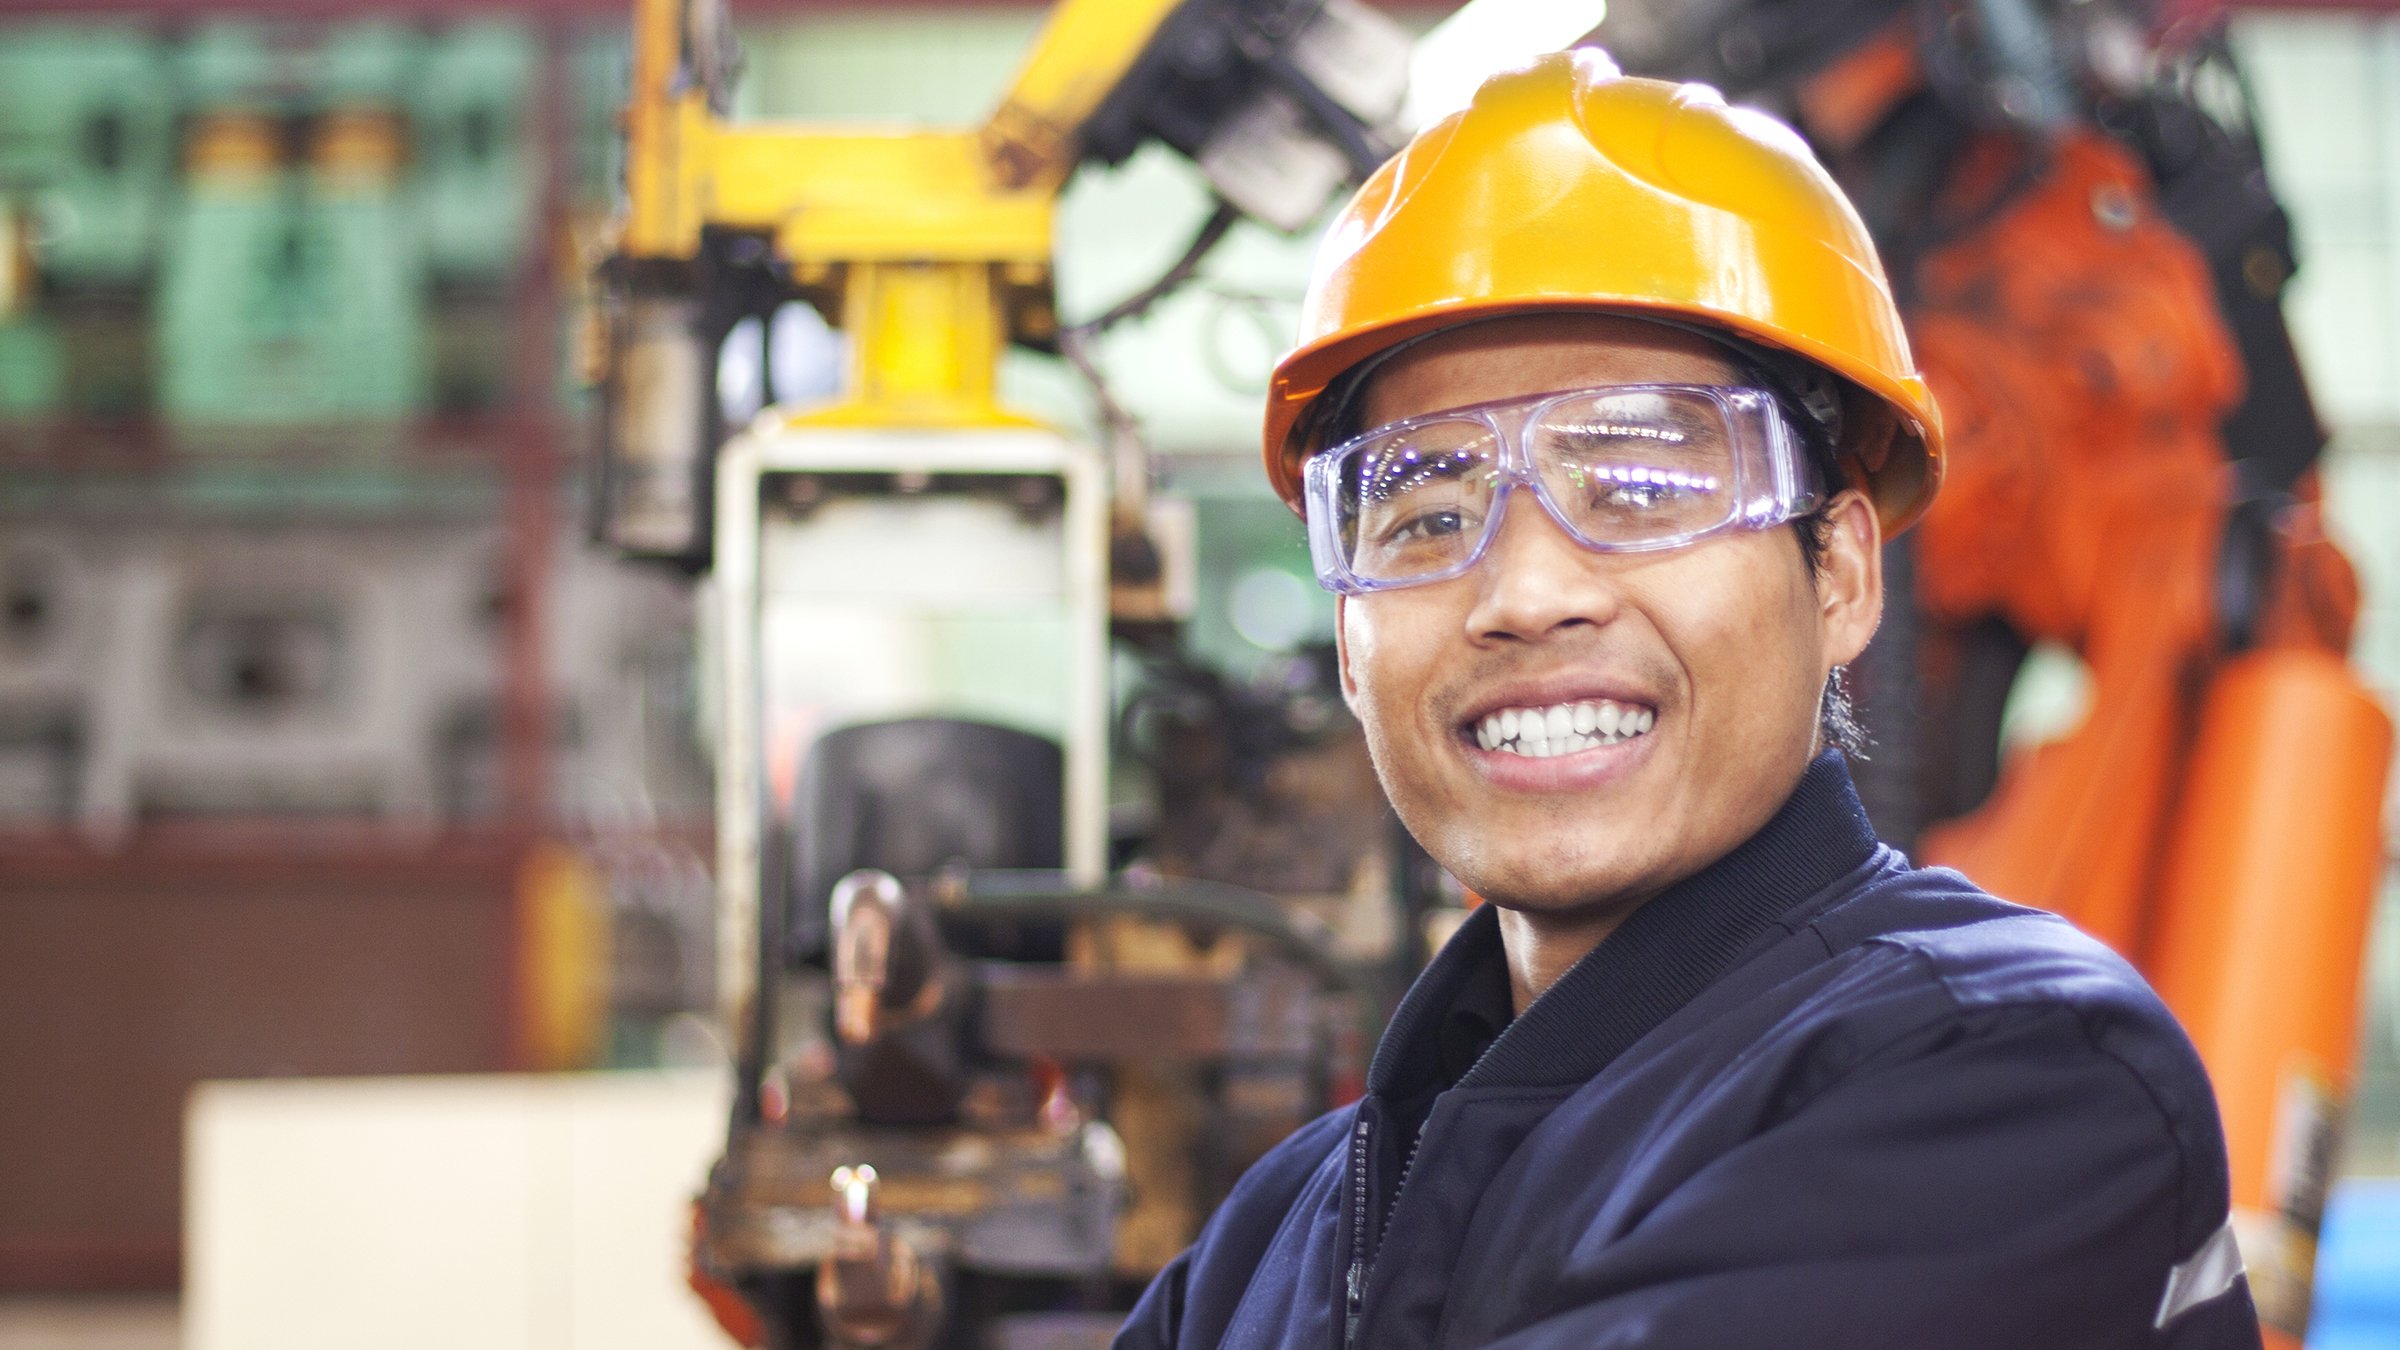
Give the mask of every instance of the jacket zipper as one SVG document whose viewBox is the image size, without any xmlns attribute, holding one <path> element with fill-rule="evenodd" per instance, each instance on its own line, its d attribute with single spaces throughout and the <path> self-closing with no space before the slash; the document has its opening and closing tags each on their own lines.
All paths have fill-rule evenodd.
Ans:
<svg viewBox="0 0 2400 1350">
<path fill-rule="evenodd" d="M 1422 1142 L 1424 1125 L 1415 1130 L 1401 1164 L 1398 1177 L 1382 1221 L 1371 1235 L 1368 1231 L 1369 1189 L 1367 1178 L 1370 1126 L 1362 1114 L 1354 1129 L 1352 1162 L 1354 1255 L 1346 1276 L 1347 1306 L 1343 1350 L 1353 1350 L 1363 1312 L 1363 1296 L 1369 1274 Z"/>
<path fill-rule="evenodd" d="M 1421 1123 L 1412 1137 L 1408 1149 L 1403 1158 L 1393 1193 L 1391 1204 L 1387 1208 L 1376 1235 L 1375 1251 L 1379 1253 L 1380 1245 L 1388 1229 L 1400 1195 L 1404 1190 L 1422 1141 L 1426 1123 Z"/>
<path fill-rule="evenodd" d="M 1353 1133 L 1351 1167 L 1353 1178 L 1353 1258 L 1346 1275 L 1347 1302 L 1343 1345 L 1345 1350 L 1354 1347 L 1362 1309 L 1364 1283 L 1367 1265 L 1369 1181 L 1367 1172 L 1371 1126 L 1363 1111 L 1356 1122 Z"/>
</svg>

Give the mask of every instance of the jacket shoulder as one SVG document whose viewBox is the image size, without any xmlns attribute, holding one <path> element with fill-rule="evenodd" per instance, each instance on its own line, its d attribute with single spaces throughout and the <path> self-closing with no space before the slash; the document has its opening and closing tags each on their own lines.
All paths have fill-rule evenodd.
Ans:
<svg viewBox="0 0 2400 1350">
<path fill-rule="evenodd" d="M 1896 860 L 1811 922 L 1835 961 L 1853 964 L 1851 987 L 1876 990 L 1854 1006 L 1908 1009 L 1912 1016 L 1879 1019 L 1894 1048 L 1937 1043 L 1981 1030 L 2040 1019 L 2074 1030 L 2053 1042 L 2057 1054 L 2091 1056 L 2134 1080 L 2156 1113 L 2157 1123 L 2186 1163 L 2187 1211 L 2180 1235 L 2193 1242 L 2222 1220 L 2228 1197 L 2222 1129 L 2208 1073 L 2181 1025 L 2139 972 L 2116 952 L 2055 914 L 2000 900 L 1948 868 L 1915 868 Z"/>
<path fill-rule="evenodd" d="M 1939 986 L 1962 1010 L 2034 1003 L 2173 1020 L 2141 975 L 2117 953 L 2055 914 L 1998 899 L 1949 868 L 1914 868 L 1893 855 L 1849 895 L 1810 922 L 1834 958 L 1849 957 L 1906 979 L 1905 970 Z"/>
<path fill-rule="evenodd" d="M 1357 1116 L 1359 1107 L 1355 1103 L 1334 1109 L 1300 1127 L 1259 1158 L 1238 1182 L 1234 1195 L 1252 1192 L 1271 1203 L 1295 1193 L 1330 1155 L 1337 1155 Z"/>
</svg>

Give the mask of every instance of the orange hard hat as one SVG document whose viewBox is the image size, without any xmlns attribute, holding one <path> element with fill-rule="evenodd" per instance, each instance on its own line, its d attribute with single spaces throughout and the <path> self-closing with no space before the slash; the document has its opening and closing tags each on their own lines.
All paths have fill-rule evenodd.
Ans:
<svg viewBox="0 0 2400 1350">
<path fill-rule="evenodd" d="M 1767 114 L 1728 106 L 1713 88 L 1623 76 L 1602 51 L 1554 53 L 1485 82 L 1468 108 L 1426 129 L 1371 177 L 1338 215 L 1320 247 L 1302 309 L 1297 345 L 1275 368 L 1267 395 L 1265 467 L 1278 494 L 1297 507 L 1302 465 L 1328 432 L 1322 397 L 1350 371 L 1409 340 L 1465 321 L 1518 313 L 1590 310 L 1657 317 L 1798 357 L 1837 378 L 1843 469 L 1869 492 L 1888 536 L 1922 515 L 1941 478 L 1939 411 L 1911 356 L 1897 306 L 1864 224 L 1798 134 Z"/>
</svg>

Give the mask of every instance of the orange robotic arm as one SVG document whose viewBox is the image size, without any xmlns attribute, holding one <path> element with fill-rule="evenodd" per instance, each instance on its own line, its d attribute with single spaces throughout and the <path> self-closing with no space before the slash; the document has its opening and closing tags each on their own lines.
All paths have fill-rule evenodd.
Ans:
<svg viewBox="0 0 2400 1350">
<path fill-rule="evenodd" d="M 1997 617 L 2021 640 L 2069 646 L 2091 670 L 2089 708 L 2071 732 L 2013 755 L 1982 805 L 1924 831 L 1919 852 L 2002 895 L 2062 912 L 2137 962 L 2191 1031 L 2219 1091 L 2231 1157 L 2235 1223 L 2270 1346 L 2296 1349 L 2306 1329 L 2315 1237 L 2354 1061 L 2360 967 L 2381 852 L 2380 809 L 2392 752 L 2392 724 L 2345 661 L 2358 595 L 2350 564 L 2322 534 L 2313 473 L 2268 514 L 2262 559 L 2232 550 L 2244 487 L 2225 435 L 2245 395 L 2245 371 L 2208 258 L 2165 214 L 2146 165 L 2097 126 L 2074 123 L 2046 137 L 1982 130 L 1945 169 L 1932 214 L 1956 221 L 1910 268 L 1912 337 L 1950 428 L 1950 477 L 1915 541 L 1916 604 L 1933 640 L 1917 659 L 1938 682 L 1942 638 Z M 1903 46 L 1885 41 L 1830 72 L 1800 101 L 1846 143 L 1910 84 Z M 2245 601 L 2239 588 L 2263 580 L 2263 596 Z"/>
</svg>

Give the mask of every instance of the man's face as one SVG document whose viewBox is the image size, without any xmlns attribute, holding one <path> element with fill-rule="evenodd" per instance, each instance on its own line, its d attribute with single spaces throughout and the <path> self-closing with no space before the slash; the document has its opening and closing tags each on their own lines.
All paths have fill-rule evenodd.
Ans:
<svg viewBox="0 0 2400 1350">
<path fill-rule="evenodd" d="M 1624 909 L 1707 865 L 1755 832 L 1790 793 L 1815 748 L 1819 696 L 1829 670 L 1863 650 L 1881 610 L 1873 511 L 1857 493 L 1841 494 L 1823 573 L 1812 582 L 1792 528 L 1730 532 L 1684 548 L 1639 554 L 1596 554 L 1569 539 L 1526 492 L 1515 492 L 1484 560 L 1460 578 L 1343 599 L 1339 631 L 1344 684 L 1394 808 L 1431 856 L 1477 893 L 1512 910 L 1563 915 Z M 1681 330 L 1614 316 L 1544 316 L 1495 320 L 1461 327 L 1404 350 L 1375 373 L 1362 393 L 1360 427 L 1496 399 L 1619 383 L 1747 383 L 1712 343 Z M 1479 736 L 1490 718 L 1560 715 L 1607 725 L 1613 713 L 1620 737 L 1576 752 L 1535 757 Z"/>
</svg>

